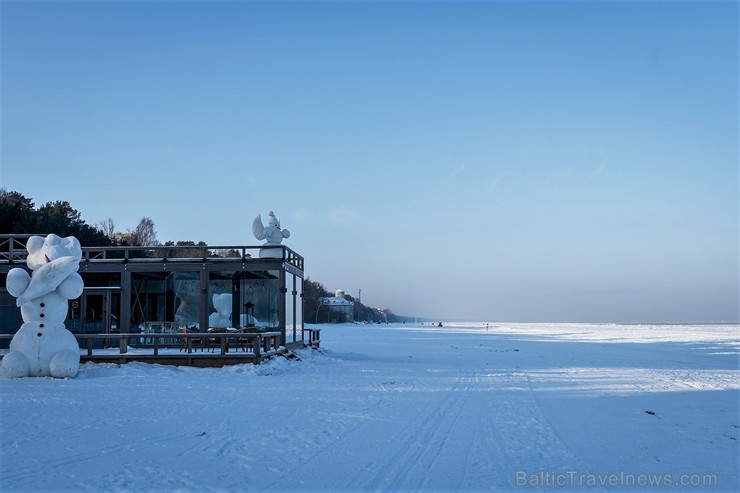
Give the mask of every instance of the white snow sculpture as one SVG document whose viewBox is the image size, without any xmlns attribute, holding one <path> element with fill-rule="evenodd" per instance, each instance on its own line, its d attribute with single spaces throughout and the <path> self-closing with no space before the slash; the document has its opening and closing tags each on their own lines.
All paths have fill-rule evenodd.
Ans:
<svg viewBox="0 0 740 493">
<path fill-rule="evenodd" d="M 79 346 L 74 336 L 66 328 L 64 324 L 68 309 L 67 300 L 78 298 L 83 292 L 83 280 L 77 272 L 82 254 L 80 242 L 74 237 L 61 238 L 53 233 L 46 237 L 34 236 L 29 238 L 27 244 L 27 265 L 32 271 L 31 277 L 24 269 L 16 268 L 9 270 L 6 283 L 8 293 L 16 298 L 24 322 L 11 341 L 9 353 L 0 361 L 0 376 L 8 378 L 31 376 L 75 377 L 79 370 Z"/>
<path fill-rule="evenodd" d="M 209 327 L 216 327 L 220 328 L 227 327 L 231 327 L 232 301 L 232 294 L 228 293 L 222 293 L 220 294 L 214 294 L 212 298 L 213 305 L 216 310 L 217 311 L 209 315 Z"/>
<path fill-rule="evenodd" d="M 280 245 L 283 239 L 290 237 L 290 232 L 286 229 L 281 229 L 280 222 L 271 210 L 268 215 L 268 225 L 264 227 L 259 213 L 254 220 L 252 228 L 254 236 L 259 240 L 266 240 L 265 245 Z M 260 250 L 260 258 L 278 258 L 282 257 L 282 249 L 278 248 L 264 248 Z"/>
</svg>

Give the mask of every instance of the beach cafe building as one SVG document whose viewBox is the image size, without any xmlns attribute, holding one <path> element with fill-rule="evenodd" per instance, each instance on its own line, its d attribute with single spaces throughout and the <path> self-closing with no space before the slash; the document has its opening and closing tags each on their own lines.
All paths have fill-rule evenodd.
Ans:
<svg viewBox="0 0 740 493">
<path fill-rule="evenodd" d="M 117 360 L 142 360 L 147 355 L 133 354 L 128 348 L 148 348 L 151 361 L 176 364 L 187 357 L 186 365 L 213 366 L 251 360 L 277 352 L 304 347 L 303 298 L 304 259 L 287 246 L 270 246 L 270 254 L 264 258 L 259 255 L 264 246 L 220 246 L 84 247 L 78 272 L 84 281 L 84 292 L 80 298 L 69 302 L 66 326 L 79 339 L 81 348 L 89 347 L 88 360 L 101 360 L 93 357 L 98 347 L 120 347 Z M 14 334 L 23 322 L 15 299 L 7 291 L 5 281 L 9 270 L 16 267 L 27 268 L 25 243 L 31 235 L 0 235 L 0 334 Z M 206 364 L 192 362 L 202 357 L 214 359 L 233 359 Z M 4 336 L 0 341 L 0 347 L 8 347 L 10 336 Z M 203 351 L 206 340 L 211 351 Z M 308 338 L 318 339 L 309 333 Z"/>
</svg>

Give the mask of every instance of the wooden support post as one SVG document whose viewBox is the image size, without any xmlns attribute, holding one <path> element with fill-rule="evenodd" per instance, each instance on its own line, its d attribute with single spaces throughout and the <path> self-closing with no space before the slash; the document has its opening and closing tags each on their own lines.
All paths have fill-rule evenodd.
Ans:
<svg viewBox="0 0 740 493">
<path fill-rule="evenodd" d="M 261 335 L 257 334 L 252 340 L 253 344 L 253 350 L 255 355 L 255 359 L 256 363 L 260 363 L 261 359 L 261 348 L 262 340 Z"/>
</svg>

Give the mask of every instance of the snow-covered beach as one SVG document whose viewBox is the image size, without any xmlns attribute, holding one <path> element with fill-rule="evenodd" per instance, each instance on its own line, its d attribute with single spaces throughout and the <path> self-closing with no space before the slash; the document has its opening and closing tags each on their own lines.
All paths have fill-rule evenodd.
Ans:
<svg viewBox="0 0 740 493">
<path fill-rule="evenodd" d="M 277 358 L 264 364 L 205 369 L 138 364 L 117 365 L 85 364 L 76 379 L 29 378 L 0 381 L 0 491 L 444 491 L 618 489 L 653 491 L 669 487 L 690 491 L 732 491 L 740 488 L 738 477 L 740 424 L 738 413 L 740 332 L 737 325 L 491 324 L 427 325 L 322 325 L 322 350 L 300 350 L 301 362 Z"/>
</svg>

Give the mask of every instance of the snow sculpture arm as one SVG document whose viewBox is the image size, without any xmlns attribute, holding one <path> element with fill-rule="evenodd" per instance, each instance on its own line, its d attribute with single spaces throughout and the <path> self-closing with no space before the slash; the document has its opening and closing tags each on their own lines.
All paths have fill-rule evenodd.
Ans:
<svg viewBox="0 0 740 493">
<path fill-rule="evenodd" d="M 31 281 L 31 277 L 24 269 L 18 268 L 13 268 L 8 273 L 6 281 L 6 287 L 9 294 L 17 298 L 25 291 Z"/>
<path fill-rule="evenodd" d="M 19 307 L 25 303 L 54 291 L 66 278 L 77 271 L 79 267 L 79 259 L 71 256 L 64 256 L 42 265 L 35 270 L 30 282 L 22 295 L 18 297 L 16 305 Z"/>
<path fill-rule="evenodd" d="M 84 287 L 84 283 L 82 278 L 77 272 L 73 272 L 69 277 L 62 281 L 57 290 L 60 295 L 66 299 L 71 300 L 78 298 L 82 294 Z"/>
<path fill-rule="evenodd" d="M 289 230 L 285 229 L 283 229 L 282 232 L 282 237 L 286 239 L 290 237 L 290 233 Z"/>
</svg>

